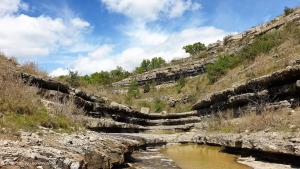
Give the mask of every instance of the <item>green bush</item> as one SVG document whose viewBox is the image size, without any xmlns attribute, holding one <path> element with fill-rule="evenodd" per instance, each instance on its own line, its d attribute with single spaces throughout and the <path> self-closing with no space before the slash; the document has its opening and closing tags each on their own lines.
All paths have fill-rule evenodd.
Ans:
<svg viewBox="0 0 300 169">
<path fill-rule="evenodd" d="M 286 16 L 292 13 L 293 11 L 294 13 L 294 9 L 293 8 L 285 7 L 284 10 L 284 15 Z"/>
<path fill-rule="evenodd" d="M 136 67 L 135 71 L 134 72 L 138 74 L 144 73 L 144 72 L 158 68 L 159 68 L 166 64 L 166 61 L 161 57 L 155 57 L 150 60 L 148 59 L 144 59 L 141 63 L 139 67 Z"/>
<path fill-rule="evenodd" d="M 263 53 L 267 53 L 275 47 L 280 45 L 283 41 L 284 35 L 281 31 L 277 30 L 260 36 L 255 39 L 253 43 L 244 47 L 241 51 L 234 55 L 227 55 L 219 56 L 216 61 L 215 63 L 207 65 L 206 70 L 209 81 L 212 83 L 217 82 L 218 78 L 227 73 L 228 70 L 235 67 L 239 64 L 247 60 L 251 60 L 255 59 L 256 56 Z"/>
<path fill-rule="evenodd" d="M 279 31 L 274 31 L 257 37 L 253 43 L 243 48 L 239 54 L 238 52 L 239 57 L 242 57 L 242 59 L 253 59 L 259 54 L 263 53 L 267 53 L 272 49 L 277 46 L 282 42 L 282 33 Z"/>
<path fill-rule="evenodd" d="M 180 77 L 178 81 L 177 82 L 176 87 L 177 93 L 181 93 L 182 88 L 185 86 L 186 82 L 185 78 L 184 77 Z"/>
<path fill-rule="evenodd" d="M 189 45 L 183 47 L 183 48 L 187 54 L 188 53 L 191 55 L 195 55 L 201 52 L 201 51 L 205 51 L 206 49 L 206 48 L 205 44 L 204 44 L 200 42 L 196 43 Z"/>
<path fill-rule="evenodd" d="M 130 98 L 138 98 L 140 95 L 138 86 L 138 82 L 136 80 L 132 82 L 131 83 L 128 89 L 127 96 Z"/>
<path fill-rule="evenodd" d="M 223 56 L 219 56 L 217 60 L 214 64 L 211 64 L 207 65 L 206 69 L 208 78 L 210 82 L 214 82 L 221 76 L 225 74 L 228 70 L 229 69 L 235 66 L 241 62 L 242 61 L 240 57 L 239 56 L 231 55 L 225 55 Z"/>
<path fill-rule="evenodd" d="M 110 85 L 111 83 L 119 81 L 126 78 L 131 75 L 128 71 L 124 70 L 123 68 L 118 66 L 116 69 L 109 71 L 111 72 L 105 71 L 97 72 L 90 75 L 87 75 L 81 78 L 81 82 L 82 81 L 85 83 L 91 84 L 104 85 Z"/>
<path fill-rule="evenodd" d="M 79 76 L 77 71 L 69 71 L 69 75 L 67 76 L 66 81 L 73 87 L 78 87 L 80 84 L 80 76 Z"/>
<path fill-rule="evenodd" d="M 146 93 L 150 92 L 150 84 L 146 83 L 143 87 L 143 92 Z"/>
<path fill-rule="evenodd" d="M 164 102 L 163 103 L 160 99 L 156 99 L 154 103 L 154 111 L 156 112 L 160 112 L 164 110 L 165 106 L 166 106 Z"/>
</svg>

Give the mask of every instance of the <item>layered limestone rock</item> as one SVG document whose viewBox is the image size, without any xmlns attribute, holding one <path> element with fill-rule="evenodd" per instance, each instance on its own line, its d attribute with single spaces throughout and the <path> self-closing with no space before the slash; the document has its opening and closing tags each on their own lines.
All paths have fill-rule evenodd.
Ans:
<svg viewBox="0 0 300 169">
<path fill-rule="evenodd" d="M 300 65 L 296 65 L 292 67 L 290 66 L 285 69 L 254 79 L 239 85 L 238 86 L 221 91 L 213 93 L 205 98 L 197 102 L 193 107 L 194 110 L 198 110 L 199 114 L 206 114 L 212 112 L 231 108 L 236 109 L 251 105 L 256 106 L 273 105 L 269 103 L 277 103 L 283 105 L 279 102 L 282 101 L 289 102 L 293 106 L 298 102 L 300 90 L 299 86 L 300 72 Z"/>
<path fill-rule="evenodd" d="M 88 94 L 80 90 L 71 87 L 51 79 L 40 78 L 35 76 L 23 73 L 19 74 L 26 84 L 38 87 L 40 89 L 38 93 L 40 95 L 44 98 L 43 102 L 49 106 L 59 104 L 63 105 L 66 101 L 73 101 L 77 107 L 85 110 L 86 114 L 79 118 L 85 123 L 87 128 L 95 131 L 114 132 L 138 132 L 152 130 L 186 131 L 191 129 L 193 123 L 200 122 L 201 118 L 197 117 L 198 113 L 195 111 L 172 114 L 164 114 L 142 113 L 124 105 L 112 102 L 109 105 L 106 100 L 96 96 Z"/>
<path fill-rule="evenodd" d="M 179 78 L 184 77 L 196 76 L 205 72 L 205 69 L 206 65 L 214 62 L 214 59 L 202 59 L 197 61 L 184 63 L 179 65 L 171 65 L 163 68 L 152 70 L 142 74 L 135 75 L 118 82 L 114 83 L 113 82 L 113 86 L 128 86 L 130 85 L 132 81 L 137 81 L 139 85 L 144 85 L 148 83 L 150 84 L 154 84 L 158 85 L 163 83 L 174 82 L 179 79 Z"/>
</svg>

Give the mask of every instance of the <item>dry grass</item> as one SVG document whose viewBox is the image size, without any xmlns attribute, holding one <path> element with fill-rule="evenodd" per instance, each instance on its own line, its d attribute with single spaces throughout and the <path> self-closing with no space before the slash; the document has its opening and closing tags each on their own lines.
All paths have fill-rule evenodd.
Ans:
<svg viewBox="0 0 300 169">
<path fill-rule="evenodd" d="M 24 72 L 37 76 L 42 77 L 46 77 L 48 76 L 47 72 L 46 72 L 39 70 L 38 65 L 36 63 L 32 62 L 28 62 L 21 65 L 22 72 Z"/>
<path fill-rule="evenodd" d="M 43 71 L 42 71 L 39 69 L 37 64 L 33 62 L 28 62 L 23 64 L 19 64 L 16 59 L 16 58 L 13 57 L 7 58 L 4 54 L 0 53 L 0 71 L 6 71 L 10 70 L 23 72 L 27 73 L 40 77 L 46 77 L 48 76 L 47 72 Z"/>
<path fill-rule="evenodd" d="M 11 72 L 7 71 L 8 72 L 1 72 L 0 79 L 0 87 L 1 85 L 0 92 L 1 97 L 0 100 L 0 111 L 3 112 L 14 112 L 20 114 L 31 114 L 39 109 L 41 104 L 39 102 L 39 97 L 37 97 L 36 92 L 37 94 L 37 89 L 33 87 L 29 87 L 24 84 L 19 78 L 15 77 Z"/>
<path fill-rule="evenodd" d="M 36 130 L 41 126 L 64 131 L 72 131 L 76 130 L 77 125 L 72 118 L 63 113 L 67 112 L 64 110 L 59 113 L 49 113 L 41 102 L 41 99 L 39 95 L 37 95 L 38 89 L 35 87 L 31 87 L 27 85 L 18 77 L 16 75 L 13 70 L 18 69 L 17 64 L 12 60 L 8 60 L 1 56 L 0 61 L 0 96 L 0 127 L 3 133 L 5 131 L 12 132 L 17 131 L 21 129 L 26 130 Z M 32 68 L 34 67 L 30 66 L 29 65 L 28 70 Z M 68 107 L 69 105 L 65 106 Z"/>
<path fill-rule="evenodd" d="M 279 110 L 269 111 L 265 111 L 260 113 L 254 112 L 248 112 L 244 113 L 238 118 L 233 118 L 231 110 L 225 113 L 213 115 L 213 117 L 207 119 L 207 125 L 206 130 L 213 132 L 230 132 L 239 133 L 244 132 L 269 131 L 288 131 L 292 132 L 299 131 L 300 127 L 300 111 L 299 109 L 292 111 L 289 109 L 284 108 Z"/>
</svg>

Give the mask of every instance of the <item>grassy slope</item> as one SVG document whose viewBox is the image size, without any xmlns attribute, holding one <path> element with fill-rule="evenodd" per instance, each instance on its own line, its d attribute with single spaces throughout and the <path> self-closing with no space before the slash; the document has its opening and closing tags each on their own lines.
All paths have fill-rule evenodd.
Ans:
<svg viewBox="0 0 300 169">
<path fill-rule="evenodd" d="M 17 70 L 37 75 L 38 76 L 46 76 L 46 74 L 38 70 L 32 63 L 23 65 L 19 65 L 13 60 L 9 60 L 4 56 L 0 54 L 0 96 L 0 124 L 1 132 L 13 132 L 17 131 L 21 129 L 26 130 L 35 130 L 39 129 L 39 126 L 55 129 L 63 131 L 72 131 L 77 130 L 80 124 L 74 121 L 71 117 L 67 115 L 68 111 L 60 111 L 59 113 L 54 109 L 48 110 L 41 102 L 41 98 L 37 94 L 38 88 L 28 86 L 23 83 L 22 80 L 17 77 L 13 74 L 11 70 Z M 61 110 L 68 110 L 68 108 L 65 108 Z"/>
<path fill-rule="evenodd" d="M 299 26 L 293 25 L 289 27 L 285 27 L 281 32 L 280 36 L 282 40 L 279 45 L 277 45 L 267 52 L 258 52 L 257 56 L 250 59 L 245 59 L 235 66 L 231 67 L 213 83 L 210 82 L 207 74 L 200 75 L 196 77 L 186 79 L 186 85 L 182 88 L 180 94 L 175 86 L 168 86 L 157 89 L 152 87 L 149 93 L 144 93 L 140 86 L 140 97 L 136 98 L 129 98 L 124 94 L 113 94 L 112 90 L 116 90 L 113 88 L 103 88 L 100 90 L 90 89 L 90 91 L 97 92 L 101 95 L 105 96 L 112 100 L 125 104 L 128 104 L 137 109 L 145 106 L 151 108 L 151 112 L 156 110 L 158 106 L 162 106 L 167 112 L 176 112 L 189 111 L 196 100 L 200 99 L 206 96 L 207 94 L 231 87 L 253 78 L 261 76 L 286 67 L 288 65 L 294 60 L 299 59 L 300 51 L 299 39 L 300 35 Z M 190 102 L 185 104 L 177 104 L 174 108 L 167 105 L 166 98 L 172 97 L 175 98 L 180 98 L 184 96 L 190 96 Z M 262 51 L 261 43 L 257 43 L 261 46 L 255 47 Z M 157 104 L 157 100 L 161 100 L 160 105 Z M 124 90 L 127 88 L 117 88 L 120 90 Z"/>
</svg>

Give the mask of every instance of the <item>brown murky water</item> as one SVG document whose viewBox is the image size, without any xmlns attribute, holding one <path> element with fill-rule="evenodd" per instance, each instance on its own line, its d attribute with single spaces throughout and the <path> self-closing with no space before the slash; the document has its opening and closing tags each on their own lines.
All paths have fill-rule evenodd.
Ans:
<svg viewBox="0 0 300 169">
<path fill-rule="evenodd" d="M 178 144 L 180 145 L 171 145 L 164 147 L 166 148 L 161 149 L 161 153 L 162 153 L 175 162 L 180 168 L 185 169 L 249 169 L 251 168 L 236 162 L 237 156 L 220 152 L 221 148 L 217 147 L 207 146 L 203 145 L 191 144 L 182 145 Z"/>
</svg>

